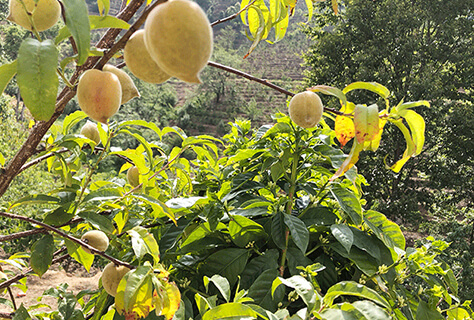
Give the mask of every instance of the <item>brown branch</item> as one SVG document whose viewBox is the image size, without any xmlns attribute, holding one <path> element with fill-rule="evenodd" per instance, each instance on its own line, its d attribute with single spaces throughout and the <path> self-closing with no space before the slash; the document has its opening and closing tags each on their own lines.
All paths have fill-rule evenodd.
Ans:
<svg viewBox="0 0 474 320">
<path fill-rule="evenodd" d="M 103 257 L 109 260 L 115 264 L 124 266 L 130 269 L 136 268 L 128 263 L 127 263 L 117 259 L 103 252 L 98 250 L 81 240 L 71 236 L 67 234 L 61 230 L 57 228 L 31 218 L 9 213 L 4 212 L 0 212 L 0 216 L 3 216 L 8 218 L 20 220 L 25 221 L 31 224 L 35 224 L 40 226 L 61 236 L 75 243 L 88 249 L 95 254 Z"/>
<path fill-rule="evenodd" d="M 288 96 L 293 97 L 295 94 L 264 79 L 259 78 L 231 67 L 220 64 L 215 62 L 209 61 L 207 65 L 230 72 L 245 78 L 259 83 L 269 87 L 275 90 Z M 332 113 L 338 115 L 343 115 L 348 116 L 345 114 L 337 110 L 328 107 L 324 107 L 324 111 Z"/>
<path fill-rule="evenodd" d="M 246 10 L 252 5 L 254 4 L 256 0 L 253 0 L 242 9 L 236 13 L 232 15 L 222 19 L 217 20 L 212 23 L 211 22 L 211 27 L 213 27 L 218 24 L 231 20 L 235 18 L 240 15 L 240 14 Z"/>
<path fill-rule="evenodd" d="M 295 95 L 295 94 L 266 80 L 262 79 L 241 71 L 237 69 L 220 64 L 215 62 L 209 61 L 208 64 L 210 66 L 233 73 L 242 77 L 259 83 L 269 87 L 279 92 L 291 97 Z"/>
<path fill-rule="evenodd" d="M 100 59 L 94 68 L 101 69 L 114 55 L 117 51 L 123 48 L 128 40 L 134 32 L 138 30 L 143 24 L 151 11 L 158 5 L 167 1 L 168 0 L 157 0 L 151 4 L 152 5 L 147 6 L 141 15 L 137 20 L 126 32 L 119 41 L 114 44 Z"/>
<path fill-rule="evenodd" d="M 7 290 L 11 300 L 13 307 L 14 310 L 17 310 L 17 307 L 15 299 L 12 291 L 10 287 L 7 287 Z M 1 266 L 0 264 L 0 272 L 3 272 L 4 271 L 2 267 Z"/>
</svg>

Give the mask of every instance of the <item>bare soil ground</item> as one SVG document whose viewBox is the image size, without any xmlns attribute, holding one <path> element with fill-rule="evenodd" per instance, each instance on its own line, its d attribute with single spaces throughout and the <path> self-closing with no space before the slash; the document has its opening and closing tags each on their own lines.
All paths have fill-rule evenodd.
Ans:
<svg viewBox="0 0 474 320">
<path fill-rule="evenodd" d="M 68 261 L 60 265 L 54 265 L 40 278 L 36 276 L 28 276 L 27 281 L 28 288 L 26 293 L 15 287 L 11 287 L 17 307 L 23 303 L 27 307 L 42 303 L 49 305 L 54 310 L 57 306 L 56 299 L 48 296 L 43 298 L 41 302 L 38 302 L 38 298 L 41 297 L 44 291 L 50 288 L 55 287 L 62 283 L 67 283 L 69 286 L 67 291 L 71 291 L 76 294 L 85 289 L 96 289 L 102 272 L 97 268 L 92 268 L 88 274 L 84 267 L 72 261 Z M 11 307 L 0 303 L 0 312 L 12 312 Z M 7 259 L 8 257 L 3 251 L 0 247 L 0 259 Z M 11 266 L 5 265 L 1 267 L 6 270 L 15 270 Z M 7 293 L 0 295 L 0 297 L 10 300 L 10 296 Z"/>
</svg>

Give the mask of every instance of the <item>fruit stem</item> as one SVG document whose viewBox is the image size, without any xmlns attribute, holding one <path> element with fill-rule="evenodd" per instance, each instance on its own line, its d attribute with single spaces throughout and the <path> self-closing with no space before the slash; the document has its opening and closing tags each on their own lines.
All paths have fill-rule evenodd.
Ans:
<svg viewBox="0 0 474 320">
<path fill-rule="evenodd" d="M 298 168 L 298 163 L 300 155 L 300 149 L 298 143 L 300 139 L 299 135 L 295 128 L 293 128 L 295 133 L 295 147 L 293 155 L 293 160 L 291 168 L 290 186 L 288 196 L 289 199 L 287 203 L 286 210 L 286 214 L 291 215 L 296 189 L 297 172 Z M 280 266 L 280 275 L 283 276 L 285 266 L 287 249 L 288 249 L 289 239 L 289 231 L 288 227 L 285 227 L 285 247 L 282 251 L 282 256 Z"/>
<path fill-rule="evenodd" d="M 60 70 L 58 67 L 56 70 L 58 74 L 62 79 L 66 85 L 67 86 L 70 88 L 74 88 L 74 84 L 73 86 L 70 82 L 64 75 Z"/>
</svg>

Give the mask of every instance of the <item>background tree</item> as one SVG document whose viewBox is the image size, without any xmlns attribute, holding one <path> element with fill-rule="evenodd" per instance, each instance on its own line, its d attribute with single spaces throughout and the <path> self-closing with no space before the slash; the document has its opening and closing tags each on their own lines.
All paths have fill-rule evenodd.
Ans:
<svg viewBox="0 0 474 320">
<path fill-rule="evenodd" d="M 375 1 L 355 0 L 345 2 L 345 6 L 339 16 L 323 14 L 317 16 L 304 32 L 313 40 L 311 48 L 305 55 L 306 65 L 311 69 L 307 71 L 307 85 L 327 83 L 339 86 L 352 82 L 358 79 L 390 84 L 394 101 L 418 99 L 422 96 L 431 102 L 431 108 L 419 111 L 427 118 L 427 134 L 425 147 L 422 155 L 411 161 L 397 174 L 384 169 L 385 154 L 400 155 L 405 147 L 401 135 L 389 130 L 380 152 L 365 154 L 357 166 L 367 179 L 369 185 L 365 187 L 369 205 L 383 212 L 393 219 L 404 222 L 412 230 L 418 230 L 420 222 L 425 221 L 419 230 L 427 232 L 436 225 L 429 225 L 428 219 L 447 221 L 468 219 L 473 211 L 473 161 L 474 147 L 470 138 L 474 135 L 472 123 L 474 70 L 473 15 L 474 0 L 437 1 L 379 0 Z M 323 2 L 318 8 L 324 13 L 330 10 Z M 472 263 L 472 250 L 463 270 Z M 420 220 L 420 213 L 426 218 Z M 387 162 L 392 161 L 390 155 Z"/>
</svg>

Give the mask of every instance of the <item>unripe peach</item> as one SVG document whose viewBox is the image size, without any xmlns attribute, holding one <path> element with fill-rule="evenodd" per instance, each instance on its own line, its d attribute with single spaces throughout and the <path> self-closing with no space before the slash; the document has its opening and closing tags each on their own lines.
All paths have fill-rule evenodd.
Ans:
<svg viewBox="0 0 474 320">
<path fill-rule="evenodd" d="M 56 24 L 60 17 L 61 11 L 61 6 L 57 0 L 40 0 L 36 2 L 35 0 L 23 0 L 24 6 L 22 4 L 19 0 L 9 0 L 9 15 L 7 19 L 16 23 L 26 29 L 32 31 L 33 28 L 27 13 L 30 13 L 37 31 L 44 31 Z M 25 7 L 28 12 L 25 11 Z"/>
<path fill-rule="evenodd" d="M 309 91 L 304 91 L 293 96 L 289 104 L 289 113 L 291 120 L 301 127 L 306 128 L 310 128 L 314 127 L 318 124 L 321 119 L 323 112 L 323 105 L 321 100 L 317 94 L 313 92 Z"/>
<path fill-rule="evenodd" d="M 206 66 L 212 53 L 213 45 L 213 33 L 208 18 L 202 9 L 195 2 L 188 0 L 172 0 L 158 5 L 149 15 L 145 23 L 145 44 L 151 56 L 162 70 L 168 74 L 186 82 L 201 83 L 199 76 L 200 71 Z"/>
<path fill-rule="evenodd" d="M 119 79 L 116 75 L 110 72 L 97 70 L 98 69 L 91 69 L 84 72 L 80 78 L 77 89 L 77 97 L 79 105 L 84 112 L 91 118 L 99 122 L 107 123 L 107 120 L 117 112 L 120 106 L 121 102 L 122 91 Z"/>
<path fill-rule="evenodd" d="M 98 144 L 100 143 L 100 136 L 99 132 L 97 128 L 97 125 L 92 122 L 88 121 L 87 122 L 81 129 L 80 134 L 81 134 Z"/>
<path fill-rule="evenodd" d="M 106 292 L 110 295 L 115 297 L 117 292 L 118 286 L 122 278 L 131 270 L 124 266 L 117 266 L 111 262 L 104 268 L 102 275 L 102 285 Z"/>
<path fill-rule="evenodd" d="M 127 172 L 127 179 L 130 185 L 134 186 L 132 187 L 137 187 L 139 184 L 139 171 L 137 167 L 135 166 L 133 166 L 129 168 Z"/>
<path fill-rule="evenodd" d="M 81 238 L 82 241 L 88 244 L 93 247 L 99 251 L 104 251 L 108 248 L 109 242 L 107 235 L 103 232 L 99 230 L 93 230 L 86 232 Z M 93 254 L 90 250 L 84 247 L 83 246 L 84 251 L 89 252 L 87 253 Z"/>
<path fill-rule="evenodd" d="M 113 66 L 109 64 L 107 64 L 103 67 L 103 71 L 111 72 L 117 76 L 120 82 L 122 91 L 121 104 L 124 104 L 129 101 L 135 97 L 140 97 L 139 92 L 130 76 L 124 71 Z"/>
<path fill-rule="evenodd" d="M 166 74 L 155 62 L 150 55 L 145 45 L 144 38 L 144 30 L 138 30 L 128 40 L 124 48 L 124 60 L 129 70 L 138 78 L 146 82 L 153 83 L 162 83 L 169 79 L 170 75 Z"/>
</svg>

